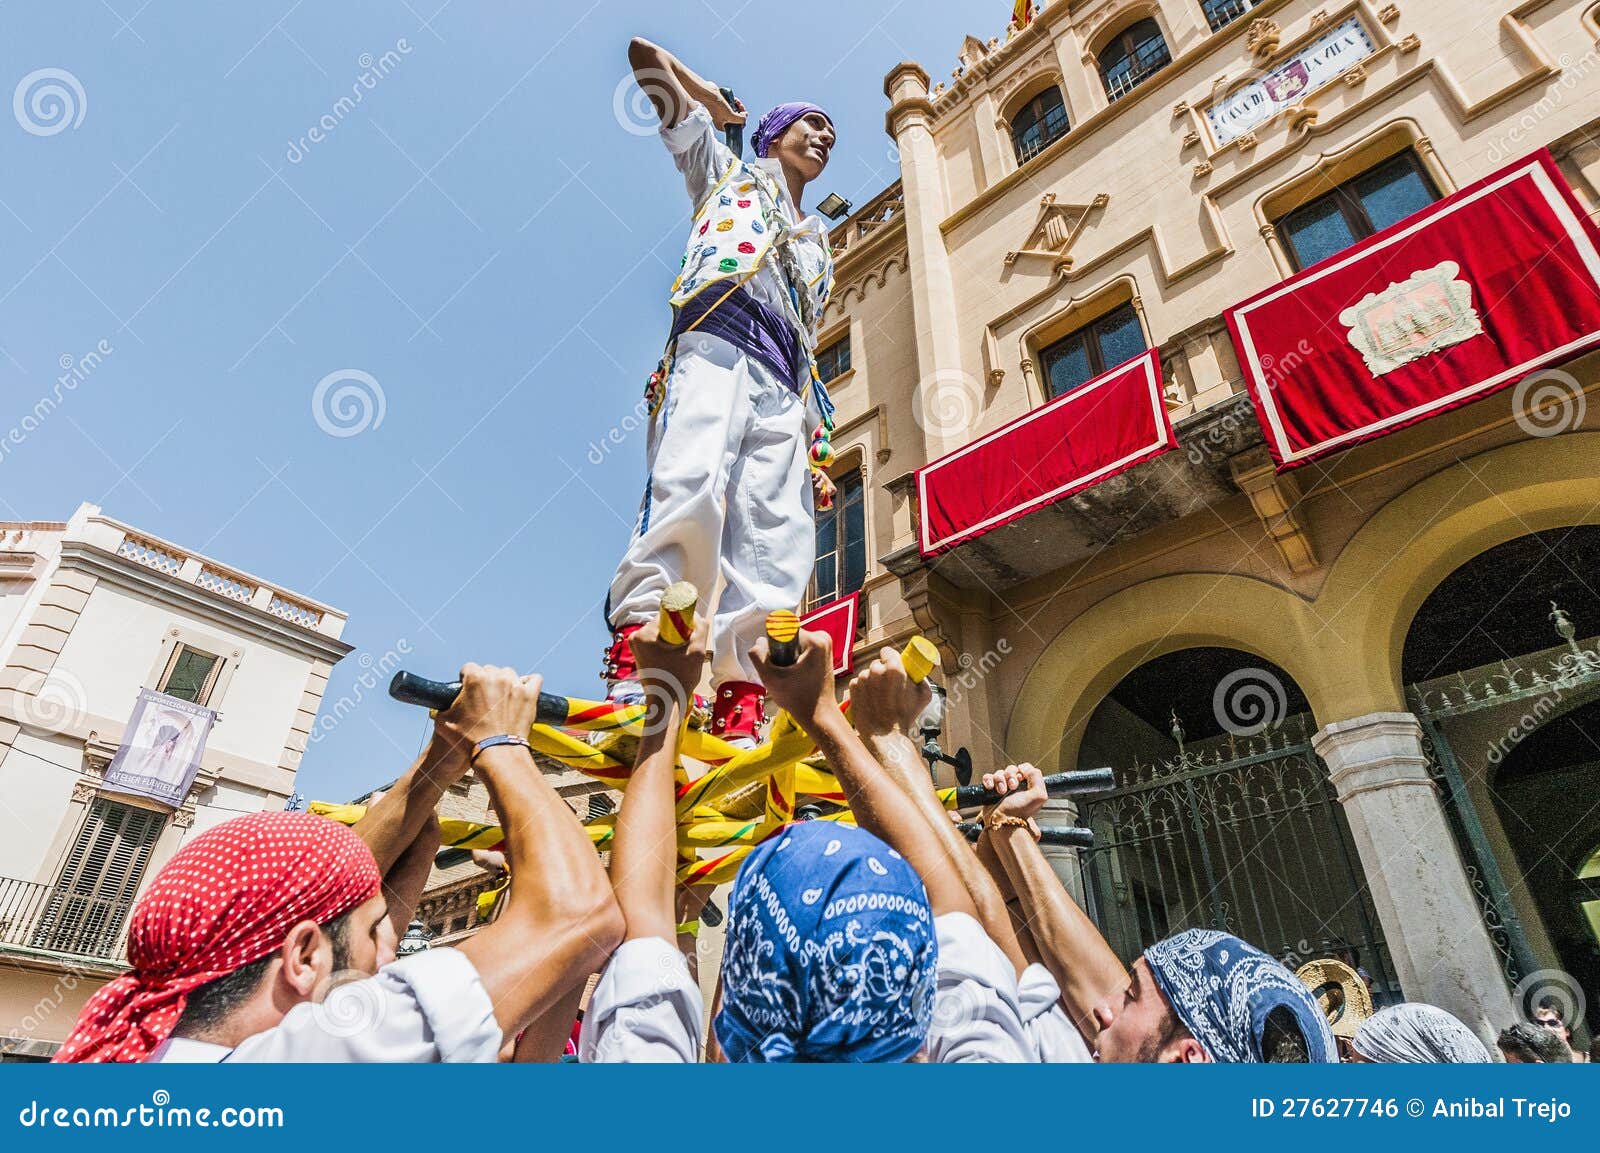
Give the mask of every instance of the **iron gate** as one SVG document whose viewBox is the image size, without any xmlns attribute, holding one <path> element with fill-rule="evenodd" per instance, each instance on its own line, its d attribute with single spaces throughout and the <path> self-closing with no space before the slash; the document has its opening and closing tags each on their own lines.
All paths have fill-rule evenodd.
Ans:
<svg viewBox="0 0 1600 1153">
<path fill-rule="evenodd" d="M 1399 990 L 1342 811 L 1322 763 L 1311 748 L 1305 717 L 1249 738 L 1230 736 L 1184 747 L 1171 759 L 1119 768 L 1116 791 L 1082 804 L 1080 821 L 1095 830 L 1095 848 L 1086 854 L 1086 895 L 1091 915 L 1121 959 L 1131 964 L 1148 944 L 1189 928 L 1208 927 L 1230 932 L 1295 966 L 1311 958 L 1355 951 L 1381 999 L 1398 999 Z"/>
<path fill-rule="evenodd" d="M 1423 747 L 1430 773 L 1440 791 L 1448 823 L 1462 858 L 1462 865 L 1509 986 L 1545 967 L 1528 942 L 1505 876 L 1468 789 L 1464 770 L 1448 739 L 1447 728 L 1451 719 L 1498 708 L 1519 721 L 1508 733 L 1507 742 L 1513 745 L 1551 716 L 1600 689 L 1600 636 L 1578 643 L 1574 624 L 1554 603 L 1549 618 L 1565 645 L 1549 652 L 1502 660 L 1496 669 L 1459 673 L 1406 687 L 1408 702 L 1421 723 Z"/>
</svg>

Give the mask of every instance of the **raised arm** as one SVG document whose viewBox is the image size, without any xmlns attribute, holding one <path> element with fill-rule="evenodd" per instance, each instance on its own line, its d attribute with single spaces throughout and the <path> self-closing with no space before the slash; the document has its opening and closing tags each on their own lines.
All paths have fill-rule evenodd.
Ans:
<svg viewBox="0 0 1600 1153">
<path fill-rule="evenodd" d="M 612 884 L 626 925 L 626 940 L 655 936 L 673 944 L 677 941 L 676 888 L 677 841 L 674 776 L 678 747 L 691 696 L 703 670 L 706 658 L 705 638 L 710 615 L 703 615 L 688 647 L 672 647 L 660 641 L 657 622 L 649 622 L 630 638 L 646 703 L 645 721 L 635 765 L 618 814 L 611 859 Z"/>
<path fill-rule="evenodd" d="M 1044 856 L 1026 822 L 1038 814 L 1048 798 L 1040 770 L 1027 764 L 983 776 L 984 786 L 1003 795 L 1001 802 L 986 812 L 986 835 L 1011 881 L 1043 963 L 1062 990 L 1061 1003 L 1088 1044 L 1093 1045 L 1098 1033 L 1092 1008 L 1127 983 L 1127 971 L 1095 925 L 1071 897 Z"/>
<path fill-rule="evenodd" d="M 435 810 L 448 787 L 461 779 L 470 770 L 469 747 L 440 732 L 437 723 L 431 741 L 420 757 L 370 807 L 354 828 L 372 851 L 381 873 L 391 921 L 398 935 L 402 935 L 422 894 L 440 838 Z"/>
<path fill-rule="evenodd" d="M 1004 897 L 936 796 L 930 774 L 910 736 L 916 720 L 929 701 L 929 689 L 910 680 L 897 653 L 888 648 L 850 683 L 851 719 L 889 777 L 914 804 L 920 816 L 934 834 L 942 854 L 968 889 L 977 919 L 988 936 L 1004 952 L 1020 976 L 1029 964 L 1007 913 Z"/>
<path fill-rule="evenodd" d="M 514 743 L 485 748 L 475 758 L 504 831 L 512 880 L 504 911 L 495 921 L 458 947 L 474 964 L 503 1031 L 511 1036 L 539 1014 L 546 1012 L 578 981 L 601 965 L 622 939 L 623 922 L 602 866 L 574 812 L 545 779 L 528 748 Z M 455 704 L 437 719 L 441 735 L 470 749 L 492 735 L 524 736 L 534 721 L 541 682 L 538 676 L 520 677 L 511 670 L 467 665 L 462 671 L 463 689 Z"/>
<path fill-rule="evenodd" d="M 894 847 L 921 876 L 935 916 L 958 911 L 976 917 L 977 913 L 967 888 L 932 827 L 918 811 L 916 803 L 881 766 L 846 719 L 833 696 L 831 639 L 823 632 L 801 632 L 798 661 L 789 667 L 771 665 L 767 638 L 760 639 L 750 654 L 769 693 L 809 735 L 834 771 L 848 799 L 858 824 Z"/>
<path fill-rule="evenodd" d="M 722 129 L 731 124 L 744 124 L 746 116 L 743 110 L 731 107 L 721 96 L 718 86 L 700 77 L 666 49 L 637 36 L 629 43 L 628 56 L 637 83 L 650 99 L 665 128 L 675 127 L 687 114 L 691 105 L 696 102 L 705 106 L 717 128 Z"/>
</svg>

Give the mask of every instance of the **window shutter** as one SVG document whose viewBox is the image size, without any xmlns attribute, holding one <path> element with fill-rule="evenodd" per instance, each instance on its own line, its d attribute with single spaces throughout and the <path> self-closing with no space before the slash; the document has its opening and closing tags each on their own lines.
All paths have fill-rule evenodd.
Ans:
<svg viewBox="0 0 1600 1153">
<path fill-rule="evenodd" d="M 84 823 L 67 854 L 35 936 L 34 947 L 84 955 L 109 956 L 113 951 L 166 819 L 162 813 L 96 797 L 92 803 Z"/>
</svg>

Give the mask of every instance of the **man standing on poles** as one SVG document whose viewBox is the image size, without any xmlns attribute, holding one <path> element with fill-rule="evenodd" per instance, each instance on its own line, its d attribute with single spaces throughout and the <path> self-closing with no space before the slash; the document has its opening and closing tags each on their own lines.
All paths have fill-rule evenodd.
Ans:
<svg viewBox="0 0 1600 1153">
<path fill-rule="evenodd" d="M 760 119 L 752 141 L 756 159 L 745 161 L 719 139 L 719 130 L 745 122 L 744 111 L 663 48 L 636 38 L 628 49 L 635 76 L 661 118 L 661 136 L 684 178 L 694 213 L 680 274 L 672 288 L 673 323 L 664 357 L 648 384 L 652 417 L 647 448 L 649 476 L 635 532 L 608 592 L 608 621 L 614 634 L 605 669 L 613 700 L 637 699 L 637 679 L 627 638 L 654 615 L 667 585 L 682 579 L 708 591 L 722 585 L 713 620 L 713 733 L 738 745 L 755 744 L 764 695 L 748 656 L 770 610 L 795 608 L 804 597 L 814 560 L 813 490 L 826 503 L 832 490 L 822 470 L 831 460 L 832 407 L 815 367 L 816 330 L 832 284 L 832 260 L 823 221 L 800 210 L 802 191 L 826 166 L 836 135 L 829 115 L 811 103 L 780 104 Z"/>
</svg>

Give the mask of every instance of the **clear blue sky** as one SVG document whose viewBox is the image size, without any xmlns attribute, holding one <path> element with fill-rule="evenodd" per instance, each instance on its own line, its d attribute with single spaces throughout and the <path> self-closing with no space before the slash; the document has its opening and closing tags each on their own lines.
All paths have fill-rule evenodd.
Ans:
<svg viewBox="0 0 1600 1153">
<path fill-rule="evenodd" d="M 827 105 L 841 134 L 822 186 L 862 203 L 899 174 L 883 124 L 882 77 L 897 60 L 917 59 L 937 78 L 949 75 L 962 34 L 998 35 L 1010 14 L 1008 2 L 809 3 L 529 4 L 428 1 L 234 4 L 70 1 L 0 7 L 0 97 L 43 68 L 71 75 L 36 77 L 0 128 L 0 440 L 55 389 L 60 364 L 106 344 L 113 350 L 38 428 L 0 456 L 0 518 L 63 519 L 85 498 L 116 517 L 347 610 L 353 652 L 335 671 L 324 706 L 351 693 L 364 666 L 408 645 L 410 668 L 443 674 L 468 659 L 542 670 L 554 691 L 598 696 L 602 599 L 643 482 L 642 435 L 634 432 L 597 467 L 589 450 L 632 412 L 665 335 L 667 290 L 688 218 L 680 183 L 654 136 L 626 130 L 625 41 L 638 33 L 670 46 L 706 76 L 731 84 L 753 110 L 802 96 Z M 378 694 L 309 750 L 299 788 L 313 798 L 342 799 L 392 777 L 420 744 L 426 719 Z M 318 382 L 349 368 L 376 380 L 383 403 L 356 435 L 330 436 L 312 412 Z M 320 142 L 300 141 L 326 115 L 336 123 Z M 68 97 L 67 122 L 47 98 L 52 85 Z M 356 86 L 362 102 L 336 108 Z"/>
</svg>

